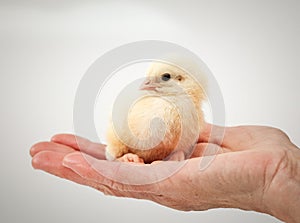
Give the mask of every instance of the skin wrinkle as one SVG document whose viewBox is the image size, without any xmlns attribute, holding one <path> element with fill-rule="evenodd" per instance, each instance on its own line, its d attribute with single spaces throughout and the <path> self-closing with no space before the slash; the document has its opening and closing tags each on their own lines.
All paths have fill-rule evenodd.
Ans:
<svg viewBox="0 0 300 223">
<path fill-rule="evenodd" d="M 292 165 L 291 172 L 291 177 L 294 178 L 298 178 L 296 177 L 300 178 L 299 175 L 298 170 L 300 169 L 300 165 L 299 162 L 294 161 L 296 160 L 290 159 L 293 161 L 291 167 Z"/>
<path fill-rule="evenodd" d="M 297 188 L 299 188 L 299 180 L 293 178 L 292 173 L 293 163 L 297 160 L 292 159 L 294 156 L 293 150 L 284 150 L 284 154 L 279 161 L 280 161 L 276 167 L 276 175 L 275 172 L 273 177 L 272 175 L 272 180 L 268 189 L 265 194 L 265 199 L 269 199 L 274 200 L 273 196 L 272 196 L 275 192 L 279 193 L 289 191 L 289 192 L 294 191 L 297 193 Z M 273 209 L 269 208 L 269 212 L 273 215 L 278 215 L 280 212 L 280 215 L 285 216 L 285 221 L 292 222 L 299 222 L 300 219 L 297 220 L 293 219 L 292 213 L 297 212 L 297 206 L 293 205 L 286 206 L 285 210 L 280 209 L 280 204 L 273 203 L 277 206 Z M 299 199 L 300 193 L 298 190 L 298 195 L 292 196 L 288 193 L 288 196 L 284 196 L 278 197 L 278 200 L 281 200 L 282 203 L 285 203 L 289 201 L 289 199 L 295 201 Z M 298 168 L 298 172 L 297 176 L 299 176 L 300 170 Z M 282 217 L 279 219 L 284 220 Z"/>
<path fill-rule="evenodd" d="M 287 151 L 285 150 L 283 150 L 281 156 L 278 161 L 271 160 L 266 167 L 266 169 L 270 168 L 270 164 L 271 165 L 273 166 L 275 162 L 276 164 L 276 166 L 274 170 L 272 170 L 270 171 L 274 173 L 268 173 L 270 176 L 265 188 L 263 189 L 267 191 L 272 185 L 276 176 L 278 175 L 278 172 L 286 168 L 288 164 L 287 164 L 286 160 L 287 156 Z M 267 170 L 266 172 L 268 172 Z"/>
<path fill-rule="evenodd" d="M 103 178 L 102 183 L 103 186 L 111 188 L 114 190 L 119 191 L 121 190 L 122 192 L 122 188 L 119 188 L 123 185 L 117 185 L 117 182 L 114 182 L 114 181 L 107 178 L 98 173 L 98 171 L 93 168 L 92 167 L 92 166 L 87 163 L 85 164 L 88 165 L 89 169 L 86 170 L 85 173 L 89 173 L 81 176 L 85 178 L 86 179 L 92 179 L 95 173 L 96 173 Z M 115 171 L 115 174 L 118 174 L 118 169 Z M 100 183 L 97 181 L 95 181 L 95 183 Z M 118 168 L 120 167 L 120 165 L 117 166 L 119 166 Z"/>
<path fill-rule="evenodd" d="M 228 190 L 224 191 L 225 197 L 218 201 L 219 202 L 225 203 L 230 206 L 233 206 L 239 203 L 244 206 L 243 207 L 242 209 L 248 210 L 252 208 L 247 206 L 247 202 L 249 201 L 249 198 L 253 197 L 253 194 L 256 194 L 256 190 L 257 188 L 250 184 L 250 186 L 248 182 L 253 182 L 252 177 L 253 179 L 253 172 L 255 175 L 255 169 L 253 170 L 246 165 L 242 162 L 240 163 L 243 164 L 239 166 L 240 171 L 235 173 L 236 172 L 232 172 L 231 168 L 236 168 L 235 165 L 232 165 L 232 160 L 230 163 L 224 162 L 223 166 L 222 171 L 218 171 L 215 176 L 215 178 L 219 178 L 216 183 L 213 184 L 219 183 L 219 185 L 214 187 L 219 188 L 228 188 Z M 240 182 L 241 175 L 240 177 L 240 173 L 241 172 L 245 172 L 244 177 L 246 180 L 240 185 L 235 183 Z M 235 185 L 239 185 L 238 186 L 234 192 L 228 187 L 225 185 L 231 185 L 231 184 Z M 227 176 L 231 173 L 235 174 L 229 177 Z M 229 198 L 232 202 L 227 202 Z M 228 179 L 232 179 L 229 182 Z M 240 160 L 235 161 L 236 162 Z M 218 193 L 218 191 L 215 192 Z M 238 153 L 240 152 L 235 152 Z M 240 193 L 235 193 L 238 192 Z"/>
<path fill-rule="evenodd" d="M 125 191 L 117 191 L 118 192 L 118 196 L 123 197 L 133 197 L 139 199 L 146 199 L 151 200 L 155 202 L 160 203 L 162 205 L 160 200 L 164 200 L 169 199 L 170 201 L 170 199 L 161 194 L 156 194 L 146 191 L 142 192 L 142 191 L 140 192 L 124 190 Z M 117 192 L 115 191 L 114 191 L 115 194 Z M 112 195 L 116 195 L 114 194 L 109 194 Z M 123 193 L 125 194 L 122 194 Z"/>
<path fill-rule="evenodd" d="M 220 207 L 224 204 L 228 205 L 227 199 L 220 198 L 219 193 L 219 188 L 222 188 L 222 183 L 220 182 L 226 182 L 222 179 L 221 175 L 222 176 L 221 172 L 215 173 L 217 174 L 211 173 L 209 172 L 212 170 L 207 169 L 205 169 L 207 170 L 195 172 L 199 175 L 207 175 L 205 176 L 199 176 L 200 177 L 191 176 L 192 180 L 192 182 L 196 179 L 201 179 L 207 177 L 211 177 L 212 179 L 207 178 L 207 181 L 213 182 L 213 186 L 205 186 L 206 182 L 198 182 L 198 180 L 193 184 L 192 185 L 202 184 L 203 186 L 201 191 L 197 191 L 195 187 L 194 192 L 196 190 L 197 197 L 194 198 L 198 197 L 200 202 L 200 209 L 199 208 L 194 208 L 194 210 L 204 210 L 211 208 L 215 208 Z M 215 202 L 205 202 L 205 196 L 208 196 L 210 200 L 212 200 Z M 190 171 L 188 172 L 194 173 L 194 171 Z M 197 161 L 197 166 L 199 166 L 199 164 Z M 206 188 L 210 188 L 207 191 Z M 210 190 L 215 189 L 212 191 Z M 206 172 L 209 171 L 208 173 Z"/>
</svg>

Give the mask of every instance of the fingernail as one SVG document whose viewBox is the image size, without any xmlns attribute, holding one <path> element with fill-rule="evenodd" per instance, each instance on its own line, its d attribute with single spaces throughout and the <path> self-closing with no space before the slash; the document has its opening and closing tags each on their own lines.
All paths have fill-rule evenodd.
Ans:
<svg viewBox="0 0 300 223">
<path fill-rule="evenodd" d="M 40 169 L 38 168 L 39 166 L 39 161 L 37 157 L 38 156 L 34 157 L 33 157 L 31 161 L 32 167 L 35 169 Z"/>
<path fill-rule="evenodd" d="M 50 141 L 55 142 L 56 140 L 56 135 L 55 135 L 51 137 L 50 140 Z"/>
<path fill-rule="evenodd" d="M 77 165 L 81 163 L 82 163 L 82 155 L 77 153 L 73 154 L 70 154 L 64 157 L 63 161 L 63 165 L 66 166 L 70 165 L 74 166 L 72 165 Z"/>
<path fill-rule="evenodd" d="M 46 158 L 45 160 L 46 154 L 48 152 L 43 151 L 41 152 L 40 152 L 33 156 L 32 160 L 31 161 L 32 167 L 35 169 L 44 169 L 42 168 L 48 166 L 49 162 Z"/>
<path fill-rule="evenodd" d="M 47 142 L 37 142 L 39 143 L 34 143 L 36 144 L 32 145 L 29 151 L 31 156 L 33 157 L 40 149 L 41 151 L 41 148 L 45 147 L 46 143 Z"/>
<path fill-rule="evenodd" d="M 34 146 L 32 146 L 29 151 L 31 157 L 33 157 L 35 155 L 36 151 L 36 147 Z"/>
<path fill-rule="evenodd" d="M 54 142 L 58 141 L 59 135 L 55 135 L 51 137 L 50 141 Z"/>
</svg>

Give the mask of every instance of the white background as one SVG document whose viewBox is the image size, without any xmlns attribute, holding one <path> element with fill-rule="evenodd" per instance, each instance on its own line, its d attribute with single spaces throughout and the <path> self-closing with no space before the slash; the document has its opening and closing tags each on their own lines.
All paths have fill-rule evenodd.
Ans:
<svg viewBox="0 0 300 223">
<path fill-rule="evenodd" d="M 111 3 L 110 1 L 33 0 L 29 1 L 13 0 L 1 0 L 0 5 L 0 94 L 1 104 L 0 115 L 1 147 L 0 222 L 11 222 L 135 222 L 278 222 L 275 218 L 258 213 L 224 209 L 186 213 L 172 210 L 147 201 L 107 197 L 92 189 L 78 185 L 32 169 L 29 153 L 29 147 L 37 141 L 48 140 L 54 133 L 74 131 L 72 118 L 74 97 L 79 81 L 93 61 L 106 52 L 125 43 L 148 39 L 164 40 L 178 44 L 194 52 L 208 65 L 218 82 L 223 93 L 226 109 L 226 125 L 250 124 L 275 126 L 284 130 L 295 144 L 300 145 L 299 125 L 300 121 L 300 96 L 298 87 L 300 82 L 299 63 L 299 33 L 300 9 L 298 0 L 282 1 L 278 0 L 226 1 L 123 1 Z"/>
</svg>

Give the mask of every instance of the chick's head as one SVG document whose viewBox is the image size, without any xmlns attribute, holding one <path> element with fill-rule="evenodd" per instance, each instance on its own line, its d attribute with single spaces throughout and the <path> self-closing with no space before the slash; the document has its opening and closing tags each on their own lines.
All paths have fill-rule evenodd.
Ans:
<svg viewBox="0 0 300 223">
<path fill-rule="evenodd" d="M 204 92 L 203 87 L 204 83 L 200 83 L 192 76 L 182 69 L 174 65 L 169 64 L 161 62 L 154 62 L 150 67 L 147 73 L 146 79 L 143 83 L 140 88 L 142 90 L 146 90 L 150 91 L 154 94 L 161 96 L 174 96 L 182 94 L 187 94 L 194 98 L 194 99 L 198 101 L 204 98 Z"/>
</svg>

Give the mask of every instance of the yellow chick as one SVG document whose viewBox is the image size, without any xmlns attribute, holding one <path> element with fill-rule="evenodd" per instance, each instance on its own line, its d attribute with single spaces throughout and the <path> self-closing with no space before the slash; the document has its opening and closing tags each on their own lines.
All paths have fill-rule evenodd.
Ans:
<svg viewBox="0 0 300 223">
<path fill-rule="evenodd" d="M 107 132 L 107 137 L 106 158 L 109 160 L 117 160 L 127 162 L 146 163 L 150 163 L 157 160 L 182 160 L 186 158 L 190 155 L 198 137 L 201 129 L 204 125 L 204 116 L 201 107 L 202 103 L 205 99 L 205 93 L 203 87 L 206 83 L 199 83 L 196 78 L 190 75 L 184 70 L 174 65 L 161 62 L 153 62 L 148 70 L 146 79 L 139 89 L 148 93 L 134 102 L 128 113 L 127 122 L 128 128 L 123 128 L 124 123 L 115 123 L 111 122 Z M 194 74 L 198 76 L 203 74 Z"/>
</svg>

